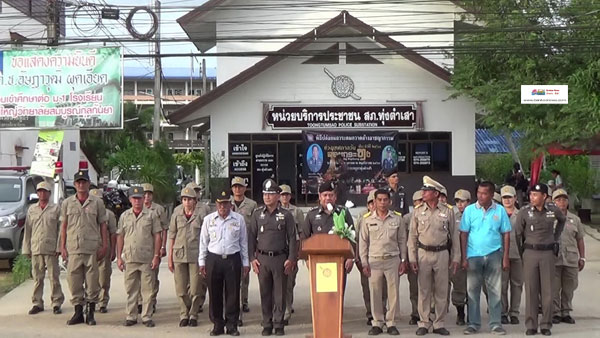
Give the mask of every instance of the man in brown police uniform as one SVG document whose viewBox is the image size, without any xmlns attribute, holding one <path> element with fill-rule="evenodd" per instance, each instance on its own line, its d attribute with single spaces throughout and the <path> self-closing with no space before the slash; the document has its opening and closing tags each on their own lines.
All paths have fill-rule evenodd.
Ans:
<svg viewBox="0 0 600 338">
<path fill-rule="evenodd" d="M 206 215 L 203 208 L 197 208 L 196 192 L 192 189 L 187 187 L 181 191 L 181 198 L 182 204 L 175 208 L 169 226 L 169 248 L 168 262 L 169 270 L 174 273 L 175 289 L 178 299 L 180 310 L 180 327 L 190 326 L 194 327 L 198 325 L 198 313 L 205 300 L 206 290 L 206 282 L 204 276 L 199 275 L 197 260 L 199 253 L 199 239 L 203 220 Z"/>
<path fill-rule="evenodd" d="M 195 182 L 191 182 L 186 185 L 186 189 L 187 188 L 193 189 L 196 194 L 197 201 L 196 208 L 201 209 L 201 212 L 203 212 L 207 215 L 211 212 L 211 208 L 208 204 L 201 201 L 202 187 L 195 183 Z"/>
<path fill-rule="evenodd" d="M 28 208 L 25 224 L 22 253 L 30 258 L 32 263 L 32 276 L 34 280 L 34 287 L 32 299 L 33 307 L 28 313 L 32 315 L 43 311 L 44 307 L 43 297 L 44 279 L 47 270 L 51 288 L 51 299 L 54 314 L 61 314 L 61 306 L 64 301 L 64 296 L 61 287 L 59 278 L 60 270 L 58 263 L 60 222 L 59 223 L 60 211 L 60 207 L 50 201 L 51 190 L 50 185 L 46 182 L 42 182 L 37 185 L 36 190 L 38 195 L 39 201 Z"/>
<path fill-rule="evenodd" d="M 258 276 L 260 293 L 261 297 L 263 336 L 269 336 L 275 329 L 275 335 L 284 335 L 284 325 L 283 320 L 285 312 L 287 287 L 287 279 L 296 264 L 297 254 L 297 232 L 294 217 L 289 211 L 281 207 L 279 202 L 281 189 L 273 179 L 267 179 L 263 184 L 263 200 L 265 205 L 255 210 L 248 228 L 248 249 L 249 257 L 253 270 Z"/>
<path fill-rule="evenodd" d="M 157 214 L 162 228 L 161 235 L 161 249 L 160 247 L 161 258 L 166 256 L 167 230 L 169 226 L 169 222 L 166 209 L 161 205 L 153 201 L 154 193 L 154 188 L 152 184 L 148 183 L 144 183 L 142 186 L 144 193 L 144 208 L 146 208 Z M 160 282 L 159 279 L 159 266 L 154 270 L 155 276 L 155 284 L 153 289 L 152 302 L 152 310 L 155 311 L 156 307 L 157 296 L 159 289 Z M 138 302 L 138 310 L 140 310 L 141 302 Z"/>
<path fill-rule="evenodd" d="M 462 326 L 466 324 L 465 319 L 465 306 L 467 302 L 467 271 L 459 268 L 455 274 L 451 274 L 450 279 L 452 284 L 451 299 L 452 304 L 456 307 L 457 315 L 456 324 Z M 454 199 L 456 207 L 455 219 L 457 228 L 459 228 L 464 209 L 471 203 L 471 195 L 469 191 L 462 189 L 460 189 L 455 192 Z"/>
<path fill-rule="evenodd" d="M 247 225 L 249 224 L 253 212 L 258 206 L 255 201 L 245 196 L 245 193 L 247 189 L 247 182 L 242 178 L 237 176 L 232 178 L 231 187 L 233 196 L 232 201 L 232 211 L 236 212 L 242 215 Z M 249 274 L 247 274 L 242 276 L 241 288 L 240 293 L 242 310 L 240 313 L 240 319 L 237 326 L 242 326 L 241 314 L 244 312 L 249 312 L 248 299 Z"/>
<path fill-rule="evenodd" d="M 299 228 L 304 222 L 304 213 L 296 206 L 290 203 L 292 196 L 292 191 L 290 185 L 280 185 L 281 192 L 280 199 L 281 207 L 289 211 L 294 217 L 298 242 L 295 247 L 299 248 Z M 284 318 L 284 325 L 288 325 L 289 320 L 293 311 L 294 289 L 296 282 L 296 277 L 298 270 L 297 264 L 295 265 L 292 270 L 291 274 L 287 276 L 286 308 Z"/>
<path fill-rule="evenodd" d="M 363 272 L 369 279 L 371 298 L 371 306 L 373 313 L 373 325 L 368 334 L 373 335 L 382 334 L 384 322 L 387 327 L 387 333 L 391 335 L 400 335 L 395 325 L 396 313 L 399 309 L 399 296 L 398 292 L 399 276 L 405 273 L 407 268 L 406 259 L 407 255 L 406 240 L 406 232 L 404 228 L 401 213 L 389 210 L 390 202 L 390 194 L 388 189 L 378 189 L 375 193 L 375 200 L 376 210 L 365 217 L 359 233 L 359 251 Z M 383 307 L 382 294 L 382 289 L 387 289 L 389 307 L 386 314 L 380 311 Z"/>
<path fill-rule="evenodd" d="M 98 262 L 100 291 L 99 298 L 99 313 L 106 313 L 108 304 L 110 297 L 109 290 L 110 290 L 112 270 L 112 262 L 116 257 L 116 240 L 117 222 L 115 214 L 107 208 L 106 210 L 107 218 L 107 227 L 110 239 L 109 240 L 109 245 L 107 253 L 102 260 Z M 93 189 L 89 192 L 91 196 L 96 197 L 103 201 L 103 197 L 102 190 L 98 189 Z"/>
<path fill-rule="evenodd" d="M 61 206 L 61 253 L 63 260 L 67 261 L 67 279 L 72 296 L 71 301 L 75 308 L 75 313 L 67 323 L 69 325 L 79 324 L 85 322 L 89 325 L 97 325 L 94 316 L 96 303 L 98 302 L 99 288 L 98 260 L 102 260 L 108 252 L 108 235 L 106 210 L 102 200 L 89 195 L 89 177 L 87 171 L 79 171 L 74 176 L 74 183 L 76 194 L 64 200 Z M 83 307 L 87 302 L 87 308 L 85 321 Z"/>
<path fill-rule="evenodd" d="M 411 304 L 411 313 L 409 323 L 409 325 L 417 325 L 420 318 L 418 311 L 418 283 L 417 274 L 409 267 L 406 274 L 408 282 L 409 288 L 409 297 Z M 405 229 L 407 242 L 408 242 L 408 238 L 410 223 L 414 210 L 402 216 Z M 423 201 L 422 190 L 418 190 L 413 193 L 412 199 L 413 203 L 413 208 L 417 208 Z"/>
<path fill-rule="evenodd" d="M 521 209 L 518 214 L 515 224 L 516 228 L 517 242 L 523 257 L 523 268 L 526 299 L 526 335 L 535 335 L 538 330 L 538 305 L 541 300 L 542 316 L 539 326 L 543 335 L 551 335 L 553 307 L 553 294 L 552 285 L 555 272 L 555 255 L 558 255 L 560 238 L 565 224 L 566 216 L 553 204 L 545 203 L 549 189 L 545 184 L 539 183 L 532 187 L 530 191 L 530 205 Z"/>
<path fill-rule="evenodd" d="M 124 271 L 125 287 L 127 295 L 126 311 L 127 315 L 124 326 L 136 325 L 138 316 L 137 305 L 139 294 L 141 289 L 143 303 L 142 322 L 147 328 L 156 326 L 152 320 L 152 298 L 155 281 L 155 271 L 160 263 L 161 232 L 162 228 L 157 214 L 143 207 L 143 188 L 135 186 L 129 189 L 128 195 L 132 207 L 124 212 L 119 219 L 117 246 L 117 263 L 119 270 Z"/>
<path fill-rule="evenodd" d="M 423 176 L 423 203 L 413 210 L 409 231 L 408 250 L 410 264 L 413 272 L 418 273 L 418 284 L 419 288 L 418 303 L 420 319 L 416 333 L 419 337 L 426 334 L 433 325 L 433 332 L 442 335 L 449 335 L 449 331 L 444 326 L 444 322 L 448 308 L 448 295 L 449 273 L 456 273 L 461 256 L 459 242 L 458 228 L 455 223 L 454 211 L 447 204 L 439 202 L 439 196 L 443 185 L 427 176 Z M 435 319 L 432 323 L 429 318 L 432 296 L 435 304 Z"/>
</svg>

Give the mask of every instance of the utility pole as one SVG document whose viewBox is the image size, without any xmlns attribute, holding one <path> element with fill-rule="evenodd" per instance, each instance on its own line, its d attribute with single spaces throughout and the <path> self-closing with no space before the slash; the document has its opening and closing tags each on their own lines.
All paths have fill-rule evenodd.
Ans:
<svg viewBox="0 0 600 338">
<path fill-rule="evenodd" d="M 155 67 L 154 90 L 154 108 L 153 127 L 152 140 L 154 146 L 160 139 L 160 132 L 161 110 L 162 103 L 161 102 L 161 95 L 162 90 L 161 86 L 162 78 L 161 62 L 160 49 L 160 20 L 161 4 L 159 0 L 155 0 L 155 8 L 158 20 L 158 28 L 155 35 Z"/>
<path fill-rule="evenodd" d="M 48 0 L 46 9 L 47 9 L 48 18 L 47 25 L 47 46 L 52 47 L 58 46 L 59 39 L 60 35 L 60 0 Z"/>
</svg>

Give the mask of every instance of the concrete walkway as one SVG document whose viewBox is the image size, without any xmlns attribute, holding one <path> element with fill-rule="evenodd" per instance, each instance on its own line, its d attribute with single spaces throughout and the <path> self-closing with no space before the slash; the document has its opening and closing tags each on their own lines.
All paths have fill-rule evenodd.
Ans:
<svg viewBox="0 0 600 338">
<path fill-rule="evenodd" d="M 212 327 L 208 319 L 208 304 L 204 305 L 205 311 L 200 315 L 199 328 L 178 328 L 178 308 L 174 290 L 173 276 L 168 270 L 165 261 L 160 269 L 161 290 L 158 297 L 158 309 L 154 317 L 157 327 L 147 328 L 139 324 L 133 327 L 127 328 L 122 326 L 125 315 L 125 296 L 122 273 L 114 269 L 111 293 L 112 297 L 107 314 L 96 314 L 98 324 L 95 328 L 80 324 L 70 328 L 65 324 L 72 314 L 73 309 L 68 301 L 63 305 L 64 314 L 54 316 L 49 308 L 48 286 L 45 291 L 46 299 L 46 311 L 34 316 L 27 315 L 27 311 L 31 308 L 31 292 L 33 283 L 29 280 L 0 299 L 0 337 L 94 337 L 190 337 L 207 336 Z M 600 257 L 600 242 L 586 235 L 587 266 L 580 275 L 579 287 L 575 294 L 573 316 L 578 323 L 574 325 L 562 324 L 554 326 L 553 331 L 554 336 L 593 337 L 600 337 Z M 345 301 L 345 310 L 344 331 L 354 337 L 367 337 L 367 329 L 358 272 L 354 268 L 349 278 Z M 311 333 L 310 301 L 307 269 L 302 262 L 296 288 L 295 312 L 286 331 L 286 336 L 299 338 Z M 260 337 L 260 309 L 257 277 L 252 273 L 250 285 L 250 302 L 251 312 L 244 316 L 245 326 L 240 328 L 243 337 Z M 398 327 L 402 336 L 415 336 L 416 327 L 407 325 L 409 312 L 408 285 L 406 278 L 402 276 L 400 285 L 401 297 L 401 310 Z M 455 312 L 452 306 L 446 326 L 453 336 L 462 336 L 462 328 L 455 325 Z M 514 326 L 506 325 L 509 336 L 524 336 L 524 324 Z M 487 332 L 487 316 L 483 313 L 484 329 L 477 337 L 493 336 Z M 70 299 L 64 272 L 61 279 L 66 298 Z M 596 229 L 586 228 L 587 232 L 597 234 Z M 522 313 L 525 305 L 523 300 Z"/>
</svg>

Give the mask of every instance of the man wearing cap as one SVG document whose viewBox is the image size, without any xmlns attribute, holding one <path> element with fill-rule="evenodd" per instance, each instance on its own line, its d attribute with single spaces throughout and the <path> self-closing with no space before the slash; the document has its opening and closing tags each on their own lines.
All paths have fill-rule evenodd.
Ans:
<svg viewBox="0 0 600 338">
<path fill-rule="evenodd" d="M 447 189 L 442 184 L 439 198 L 440 203 L 448 204 L 447 193 Z"/>
<path fill-rule="evenodd" d="M 231 187 L 233 195 L 232 204 L 232 211 L 239 213 L 244 217 L 245 224 L 248 225 L 250 221 L 253 212 L 258 206 L 255 201 L 245 196 L 245 193 L 247 189 L 247 185 L 246 180 L 237 176 L 231 180 Z M 249 312 L 248 299 L 249 277 L 249 273 L 243 276 L 241 284 L 241 298 L 242 312 Z M 243 325 L 242 321 L 240 316 L 239 325 Z"/>
<path fill-rule="evenodd" d="M 420 318 L 419 327 L 416 333 L 419 337 L 426 334 L 433 325 L 433 332 L 442 335 L 449 335 L 448 331 L 444 326 L 444 322 L 448 308 L 448 297 L 449 269 L 455 274 L 461 257 L 458 245 L 458 230 L 455 224 L 454 211 L 446 204 L 438 202 L 442 184 L 424 175 L 422 191 L 424 203 L 415 208 L 410 224 L 408 246 L 408 252 L 411 269 L 418 274 L 418 285 L 419 289 L 418 302 L 418 307 Z M 435 304 L 435 319 L 432 323 L 429 317 L 431 306 L 432 296 Z"/>
<path fill-rule="evenodd" d="M 583 225 L 579 217 L 568 211 L 569 200 L 567 192 L 564 189 L 560 188 L 553 192 L 553 199 L 554 203 L 566 217 L 566 223 L 560 239 L 560 249 L 558 257 L 556 261 L 554 283 L 554 310 L 553 323 L 557 324 L 561 322 L 574 324 L 575 320 L 570 315 L 572 308 L 572 301 L 574 292 L 578 285 L 578 272 L 584 269 L 586 258 L 585 260 L 584 230 Z"/>
<path fill-rule="evenodd" d="M 395 319 L 399 306 L 398 288 L 399 276 L 405 273 L 407 268 L 406 258 L 407 254 L 406 241 L 406 233 L 403 223 L 402 215 L 398 212 L 389 210 L 390 200 L 389 189 L 378 189 L 375 193 L 375 200 L 376 210 L 364 219 L 359 235 L 360 250 L 359 254 L 362 265 L 363 272 L 369 279 L 371 298 L 371 306 L 373 313 L 373 325 L 367 334 L 372 335 L 380 335 L 383 331 L 383 325 L 387 325 L 387 333 L 391 335 L 400 335 L 395 325 Z M 387 289 L 389 307 L 387 313 L 380 312 L 383 307 L 382 297 L 382 288 Z"/>
<path fill-rule="evenodd" d="M 399 174 L 396 168 L 395 170 L 387 171 L 385 174 L 386 179 L 388 184 L 385 188 L 389 190 L 391 195 L 391 210 L 399 212 L 405 215 L 409 213 L 409 207 L 405 200 L 405 196 L 404 187 L 399 184 Z"/>
<path fill-rule="evenodd" d="M 300 238 L 303 240 L 308 238 L 314 234 L 321 233 L 327 234 L 333 227 L 333 212 L 336 210 L 340 210 L 344 207 L 335 204 L 337 197 L 335 191 L 335 184 L 331 181 L 324 181 L 319 187 L 319 205 L 310 209 L 307 213 L 304 224 L 301 229 Z M 345 214 L 345 220 L 349 227 L 353 227 L 354 223 L 350 211 L 346 209 Z M 354 259 L 347 259 L 345 263 L 345 268 L 346 274 L 350 272 L 354 263 Z"/>
<path fill-rule="evenodd" d="M 214 326 L 210 334 L 212 336 L 223 334 L 226 326 L 229 335 L 240 336 L 237 327 L 240 314 L 240 282 L 242 274 L 247 275 L 249 271 L 248 244 L 246 225 L 243 216 L 236 212 L 232 212 L 231 194 L 227 191 L 220 191 L 216 199 L 217 211 L 207 215 L 204 219 L 201 229 L 198 263 L 200 273 L 206 277 L 209 292 L 210 304 L 209 316 Z M 223 301 L 225 297 L 225 320 L 223 316 Z"/>
<path fill-rule="evenodd" d="M 175 287 L 180 309 L 180 327 L 190 326 L 194 327 L 198 325 L 198 312 L 205 299 L 206 289 L 206 281 L 198 272 L 197 258 L 199 254 L 199 239 L 203 220 L 205 216 L 203 209 L 196 207 L 197 197 L 193 189 L 187 187 L 181 190 L 181 198 L 182 204 L 174 210 L 169 227 L 169 248 L 168 263 L 169 269 L 174 275 Z"/>
<path fill-rule="evenodd" d="M 192 181 L 186 185 L 186 188 L 190 188 L 194 190 L 196 194 L 197 201 L 196 208 L 201 209 L 201 212 L 204 212 L 205 215 L 209 214 L 211 210 L 210 211 L 210 206 L 206 203 L 201 202 L 202 187 L 198 185 L 194 182 Z"/>
<path fill-rule="evenodd" d="M 71 301 L 75 308 L 75 313 L 67 323 L 69 325 L 79 324 L 85 322 L 89 325 L 97 325 L 94 316 L 96 303 L 98 302 L 99 286 L 98 261 L 103 259 L 108 252 L 108 237 L 106 209 L 103 203 L 100 199 L 90 196 L 89 191 L 90 182 L 87 171 L 79 171 L 74 176 L 74 183 L 76 194 L 64 200 L 61 206 L 61 217 L 62 221 L 60 243 L 61 256 L 67 263 L 67 279 L 72 296 Z M 84 318 L 83 306 L 87 304 L 86 318 Z"/>
<path fill-rule="evenodd" d="M 258 276 L 261 299 L 263 336 L 271 335 L 274 328 L 276 335 L 284 335 L 284 323 L 287 283 L 287 276 L 291 274 L 297 260 L 297 234 L 294 217 L 290 212 L 279 205 L 280 193 L 280 188 L 274 180 L 268 179 L 263 182 L 263 200 L 265 205 L 259 208 L 253 213 L 248 229 L 248 250 L 253 270 Z"/>
<path fill-rule="evenodd" d="M 510 266 L 508 270 L 503 271 L 502 276 L 502 288 L 501 292 L 502 306 L 502 316 L 501 320 L 502 324 L 511 324 L 515 325 L 520 323 L 518 317 L 523 285 L 523 265 L 516 241 L 516 221 L 519 210 L 516 207 L 517 193 L 514 187 L 508 185 L 502 187 L 500 192 L 502 200 L 502 204 L 508 214 L 512 229 L 510 236 L 510 243 L 509 252 Z M 508 295 L 508 289 L 510 285 L 510 301 Z"/>
<path fill-rule="evenodd" d="M 539 326 L 543 335 L 551 335 L 553 308 L 553 293 L 552 286 L 555 275 L 555 262 L 559 252 L 559 243 L 566 219 L 565 215 L 553 204 L 545 202 L 548 192 L 548 188 L 545 184 L 539 183 L 532 187 L 530 191 L 530 205 L 521 209 L 517 216 L 516 227 L 517 244 L 522 252 L 524 281 L 526 301 L 526 335 L 535 335 L 538 331 L 538 306 L 541 301 L 542 317 Z"/>
<path fill-rule="evenodd" d="M 166 257 L 167 230 L 169 226 L 169 222 L 167 212 L 163 206 L 154 202 L 153 201 L 153 185 L 149 183 L 142 184 L 142 188 L 144 192 L 143 201 L 144 199 L 144 208 L 145 208 L 155 213 L 158 217 L 162 228 L 161 235 L 161 250 L 160 248 L 161 257 Z M 151 302 L 153 313 L 156 308 L 156 300 L 159 289 L 160 282 L 158 277 L 159 275 L 159 267 L 158 267 L 152 271 L 155 273 L 155 279 L 154 277 L 155 284 L 153 288 L 152 303 Z M 138 309 L 141 305 L 141 301 L 138 305 Z"/>
<path fill-rule="evenodd" d="M 161 237 L 162 228 L 158 214 L 144 207 L 143 200 L 144 196 L 143 187 L 133 186 L 128 191 L 129 200 L 132 206 L 120 216 L 117 234 L 117 265 L 120 271 L 124 271 L 125 287 L 127 295 L 126 310 L 127 316 L 124 326 L 131 326 L 137 323 L 137 306 L 140 290 L 142 294 L 142 323 L 147 327 L 155 327 L 152 319 L 153 291 L 155 283 L 155 274 L 153 270 L 157 269 L 160 263 L 162 242 Z"/>
<path fill-rule="evenodd" d="M 418 311 L 418 281 L 417 274 L 412 269 L 408 268 L 407 271 L 407 276 L 409 287 L 409 297 L 411 304 L 411 317 L 409 321 L 409 325 L 417 325 L 420 318 Z M 409 228 L 411 219 L 415 209 L 421 204 L 423 203 L 423 199 L 422 190 L 418 190 L 413 193 L 412 199 L 413 201 L 413 209 L 410 213 L 403 216 L 404 225 L 406 229 L 406 233 L 407 243 L 408 243 Z"/>
<path fill-rule="evenodd" d="M 511 226 L 508 216 L 504 208 L 493 201 L 495 186 L 492 182 L 484 181 L 478 184 L 477 193 L 477 202 L 466 207 L 461 219 L 460 228 L 462 259 L 462 268 L 467 271 L 468 311 L 468 327 L 464 330 L 464 334 L 468 335 L 477 333 L 481 327 L 480 301 L 481 289 L 484 284 L 487 291 L 488 300 L 489 324 L 492 334 L 502 335 L 507 334 L 501 323 L 501 278 L 502 270 L 508 270 L 510 262 L 508 255 Z"/>
<path fill-rule="evenodd" d="M 22 253 L 31 259 L 32 265 L 32 275 L 34 282 L 34 287 L 32 299 L 33 307 L 29 312 L 30 316 L 36 314 L 44 310 L 43 296 L 44 280 L 47 269 L 51 287 L 51 297 L 53 312 L 55 314 L 61 314 L 61 306 L 64 301 L 64 296 L 61 287 L 59 277 L 60 270 L 58 263 L 58 256 L 60 252 L 59 246 L 60 216 L 60 207 L 50 201 L 51 190 L 50 185 L 46 182 L 40 182 L 36 188 L 39 201 L 28 208 L 25 223 Z"/>
<path fill-rule="evenodd" d="M 466 324 L 465 319 L 465 306 L 467 302 L 467 271 L 459 268 L 456 273 L 451 275 L 450 280 L 452 284 L 451 299 L 452 304 L 456 307 L 457 315 L 456 324 L 462 326 Z M 470 203 L 471 199 L 471 195 L 469 191 L 462 189 L 460 189 L 455 192 L 454 199 L 456 207 L 455 220 L 457 229 L 458 227 L 459 229 L 462 216 L 465 209 Z"/>
<path fill-rule="evenodd" d="M 111 284 L 112 266 L 112 262 L 116 257 L 116 240 L 117 222 L 115 214 L 110 209 L 106 208 L 107 222 L 107 226 L 109 237 L 110 237 L 108 251 L 104 258 L 98 262 L 100 291 L 99 298 L 99 313 L 106 313 L 108 304 L 110 297 L 109 293 Z M 91 196 L 99 198 L 104 203 L 102 190 L 98 189 L 93 189 L 89 192 Z"/>
<path fill-rule="evenodd" d="M 304 222 L 304 214 L 301 209 L 298 208 L 290 203 L 292 196 L 292 191 L 289 185 L 284 184 L 280 186 L 281 191 L 280 198 L 281 207 L 289 211 L 294 217 L 296 232 L 296 248 L 299 249 L 299 228 Z M 287 276 L 286 306 L 284 318 L 284 324 L 287 325 L 291 316 L 294 311 L 293 307 L 294 293 L 294 289 L 296 282 L 296 277 L 298 270 L 297 264 L 295 265 L 292 270 L 291 274 Z"/>
<path fill-rule="evenodd" d="M 367 325 L 372 327 L 372 321 L 373 319 L 371 307 L 371 301 L 369 283 L 368 277 L 364 274 L 362 264 L 360 259 L 360 255 L 357 255 L 356 264 L 357 268 L 360 273 L 362 293 L 363 293 L 363 299 L 366 309 Z M 356 233 L 359 237 L 361 226 L 362 228 L 365 219 L 375 212 L 375 195 L 376 189 L 370 191 L 367 197 L 367 209 L 359 213 L 356 223 Z M 387 295 L 387 288 L 382 288 L 382 299 L 383 309 L 382 313 L 386 313 Z M 356 251 L 360 253 L 360 241 L 356 240 Z M 384 280 L 385 276 L 383 276 Z"/>
</svg>

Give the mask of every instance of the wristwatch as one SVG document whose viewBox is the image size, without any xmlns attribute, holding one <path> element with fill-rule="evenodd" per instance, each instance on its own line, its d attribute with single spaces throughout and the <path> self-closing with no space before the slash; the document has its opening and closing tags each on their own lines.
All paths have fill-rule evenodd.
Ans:
<svg viewBox="0 0 600 338">
<path fill-rule="evenodd" d="M 586 258 L 584 257 L 580 257 L 579 260 L 581 260 L 585 262 L 586 262 Z"/>
</svg>

